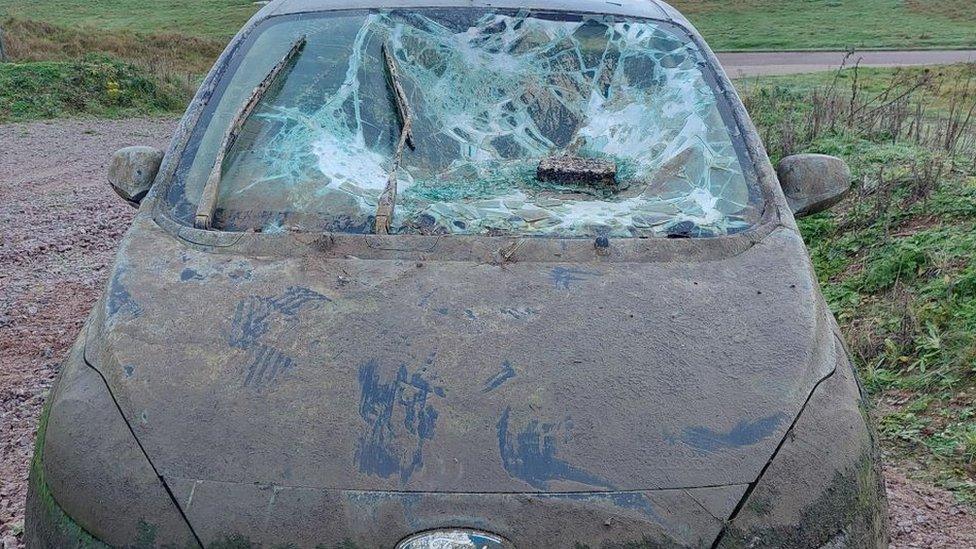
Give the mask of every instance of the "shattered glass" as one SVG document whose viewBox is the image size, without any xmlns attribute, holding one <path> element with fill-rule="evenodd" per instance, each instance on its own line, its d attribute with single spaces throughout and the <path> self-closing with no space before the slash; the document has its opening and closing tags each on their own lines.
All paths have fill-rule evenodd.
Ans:
<svg viewBox="0 0 976 549">
<path fill-rule="evenodd" d="M 386 75 L 381 49 L 387 43 L 395 56 L 414 117 L 414 148 L 406 148 L 398 175 L 399 191 L 391 233 L 566 236 L 709 236 L 739 232 L 755 223 L 760 209 L 747 173 L 696 45 L 666 23 L 600 16 L 478 9 L 411 10 L 335 14 L 282 21 L 265 28 L 248 49 L 211 114 L 183 179 L 185 197 L 197 197 L 214 163 L 221 138 L 247 96 L 298 36 L 306 35 L 308 44 L 278 92 L 264 97 L 225 157 L 214 226 L 223 230 L 372 232 L 378 199 L 387 182 L 401 125 Z M 561 155 L 600 159 L 616 165 L 616 185 L 610 190 L 589 185 L 537 180 L 539 161 Z"/>
</svg>

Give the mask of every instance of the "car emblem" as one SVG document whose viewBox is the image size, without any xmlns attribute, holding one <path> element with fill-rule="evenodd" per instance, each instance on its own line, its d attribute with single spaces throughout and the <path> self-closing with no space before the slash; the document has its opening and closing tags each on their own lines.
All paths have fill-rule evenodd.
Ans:
<svg viewBox="0 0 976 549">
<path fill-rule="evenodd" d="M 469 530 L 452 529 L 454 530 L 436 530 L 413 535 L 404 540 L 397 545 L 397 549 L 513 549 L 512 545 L 500 537 L 492 534 Z"/>
</svg>

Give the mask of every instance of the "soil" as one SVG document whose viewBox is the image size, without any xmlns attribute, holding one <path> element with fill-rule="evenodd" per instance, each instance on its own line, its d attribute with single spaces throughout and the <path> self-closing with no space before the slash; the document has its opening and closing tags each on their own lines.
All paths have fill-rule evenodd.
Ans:
<svg viewBox="0 0 976 549">
<path fill-rule="evenodd" d="M 923 549 L 936 548 L 941 549 L 976 548 L 976 512 L 964 505 L 958 504 L 951 493 L 908 478 L 923 473 L 919 467 L 911 464 L 894 464 L 888 463 L 885 473 L 889 505 L 891 547 L 899 549 Z"/>
<path fill-rule="evenodd" d="M 108 161 L 115 149 L 130 145 L 149 145 L 164 148 L 177 122 L 170 119 L 133 119 L 116 121 L 96 120 L 65 120 L 49 123 L 0 125 L 0 549 L 20 547 L 26 484 L 38 415 L 60 364 L 94 302 L 102 292 L 118 243 L 136 211 L 115 195 L 104 179 Z M 950 493 L 909 478 L 918 474 L 910 465 L 889 463 L 886 472 L 891 513 L 892 548 L 976 548 L 976 512 L 956 504 Z"/>
</svg>

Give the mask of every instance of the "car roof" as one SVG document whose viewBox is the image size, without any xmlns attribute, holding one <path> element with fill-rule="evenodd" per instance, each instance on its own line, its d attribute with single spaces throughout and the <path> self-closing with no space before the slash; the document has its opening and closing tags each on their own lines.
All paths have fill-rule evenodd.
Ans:
<svg viewBox="0 0 976 549">
<path fill-rule="evenodd" d="M 320 11 L 351 9 L 384 8 L 465 7 L 542 9 L 552 11 L 586 12 L 670 20 L 681 25 L 690 27 L 687 20 L 674 8 L 660 0 L 467 0 L 274 0 L 262 10 L 264 16 L 282 15 Z"/>
</svg>

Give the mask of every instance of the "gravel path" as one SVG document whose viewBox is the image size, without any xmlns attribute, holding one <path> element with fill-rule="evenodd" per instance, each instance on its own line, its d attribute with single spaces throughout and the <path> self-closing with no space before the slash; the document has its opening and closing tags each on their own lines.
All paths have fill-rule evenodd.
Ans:
<svg viewBox="0 0 976 549">
<path fill-rule="evenodd" d="M 176 125 L 174 120 L 70 121 L 24 125 L 0 125 L 0 541 L 0 547 L 20 546 L 11 536 L 21 531 L 28 469 L 38 417 L 47 392 L 66 353 L 96 299 L 100 295 L 119 240 L 136 211 L 125 204 L 104 181 L 108 158 L 116 148 L 138 144 L 165 146 Z"/>
<path fill-rule="evenodd" d="M 847 52 L 835 51 L 833 52 L 763 52 L 719 53 L 718 57 L 731 78 L 768 75 L 781 75 L 828 71 L 837 69 L 847 56 Z M 942 51 L 921 50 L 917 51 L 859 51 L 850 59 L 849 65 L 859 60 L 862 67 L 900 67 L 965 63 L 976 62 L 976 50 L 948 50 Z"/>
<path fill-rule="evenodd" d="M 47 392 L 66 353 L 103 286 L 119 240 L 134 214 L 103 181 L 110 153 L 123 146 L 141 144 L 165 147 L 176 121 L 135 119 L 118 121 L 72 120 L 21 125 L 0 125 L 0 549 L 20 547 L 19 534 L 23 526 L 23 509 L 28 469 L 38 417 Z M 976 548 L 976 514 L 954 504 L 950 493 L 907 479 L 911 469 L 899 464 L 886 470 L 891 508 L 893 548 Z"/>
</svg>

